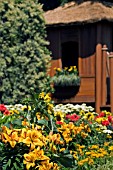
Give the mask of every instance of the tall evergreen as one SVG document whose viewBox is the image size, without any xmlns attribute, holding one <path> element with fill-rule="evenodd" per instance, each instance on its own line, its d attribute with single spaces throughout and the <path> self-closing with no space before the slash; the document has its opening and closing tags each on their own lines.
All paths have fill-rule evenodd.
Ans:
<svg viewBox="0 0 113 170">
<path fill-rule="evenodd" d="M 30 89 L 35 92 L 43 90 L 47 90 L 46 83 L 48 83 L 47 76 L 47 70 L 49 66 L 50 56 L 49 52 L 47 48 L 46 34 L 45 23 L 43 16 L 42 4 L 41 6 L 37 0 L 0 0 L 0 99 L 2 103 L 9 104 L 14 103 L 18 103 L 25 97 L 30 97 L 31 93 Z"/>
</svg>

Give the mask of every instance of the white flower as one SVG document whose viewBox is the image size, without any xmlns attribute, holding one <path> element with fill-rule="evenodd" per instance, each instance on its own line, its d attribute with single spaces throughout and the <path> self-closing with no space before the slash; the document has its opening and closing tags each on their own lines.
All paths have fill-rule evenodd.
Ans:
<svg viewBox="0 0 113 170">
<path fill-rule="evenodd" d="M 109 134 L 113 133 L 113 131 L 107 129 L 102 131 L 104 132 L 102 133 L 108 133 Z"/>
<path fill-rule="evenodd" d="M 86 106 L 86 104 L 84 103 L 81 105 L 77 104 L 75 105 L 73 104 L 70 103 L 66 104 L 59 104 L 54 107 L 54 111 L 61 111 L 65 113 L 72 113 L 77 111 L 81 111 L 82 110 L 86 112 L 93 111 L 94 111 L 94 108 L 90 106 Z"/>
</svg>

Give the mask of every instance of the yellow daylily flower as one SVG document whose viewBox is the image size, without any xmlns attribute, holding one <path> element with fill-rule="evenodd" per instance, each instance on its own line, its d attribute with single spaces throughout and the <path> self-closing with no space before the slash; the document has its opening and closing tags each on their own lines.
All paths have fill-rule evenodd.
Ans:
<svg viewBox="0 0 113 170">
<path fill-rule="evenodd" d="M 23 141 L 27 136 L 27 129 L 23 128 L 21 131 L 20 137 L 19 138 L 19 142 L 23 142 Z"/>
<path fill-rule="evenodd" d="M 23 163 L 26 164 L 26 169 L 29 170 L 31 168 L 29 167 L 34 167 L 35 166 L 36 156 L 33 152 L 31 152 L 27 154 L 24 154 L 24 159 Z"/>
<path fill-rule="evenodd" d="M 18 132 L 14 131 L 11 131 L 13 132 L 9 135 L 5 133 L 3 133 L 2 138 L 2 139 L 6 144 L 8 141 L 13 149 L 18 141 L 19 141 Z"/>
<path fill-rule="evenodd" d="M 42 160 L 42 161 L 46 160 L 50 160 L 50 158 L 48 156 L 44 155 L 44 150 L 40 150 L 40 148 L 39 146 L 36 150 L 35 148 L 33 152 L 36 156 L 36 160 Z"/>
<path fill-rule="evenodd" d="M 60 151 L 61 152 L 65 151 L 67 149 L 65 148 L 61 148 Z"/>
<path fill-rule="evenodd" d="M 14 148 L 16 144 L 16 141 L 9 141 L 10 144 L 12 148 Z"/>
<path fill-rule="evenodd" d="M 42 134 L 38 131 L 34 129 L 32 130 L 28 130 L 26 136 L 27 137 L 23 140 L 23 144 L 24 142 L 27 146 L 31 147 L 32 151 L 35 147 L 36 146 L 41 146 L 41 148 L 44 144 L 41 140 L 41 136 L 43 140 Z"/>
<path fill-rule="evenodd" d="M 43 161 L 42 160 L 41 165 L 38 166 L 38 170 L 52 170 L 50 169 L 55 170 L 59 170 L 59 168 L 57 164 L 52 162 L 50 163 L 48 159 L 47 161 Z"/>
</svg>

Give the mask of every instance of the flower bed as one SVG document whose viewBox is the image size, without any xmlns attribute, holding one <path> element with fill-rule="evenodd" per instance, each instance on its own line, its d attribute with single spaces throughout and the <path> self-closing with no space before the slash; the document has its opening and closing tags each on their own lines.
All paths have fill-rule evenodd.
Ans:
<svg viewBox="0 0 113 170">
<path fill-rule="evenodd" d="M 111 113 L 106 111 L 99 113 L 95 113 L 93 108 L 84 104 L 80 105 L 66 104 L 65 105 L 61 104 L 55 106 L 49 95 L 44 93 L 41 93 L 32 100 L 26 101 L 26 105 L 4 106 L 2 103 L 0 106 L 0 164 L 3 170 L 11 169 L 17 169 L 15 170 L 23 169 L 32 170 L 36 169 L 41 170 L 75 170 L 87 170 L 92 169 L 98 165 L 102 160 L 111 159 L 113 148 L 113 133 L 112 129 L 113 125 L 113 118 Z"/>
</svg>

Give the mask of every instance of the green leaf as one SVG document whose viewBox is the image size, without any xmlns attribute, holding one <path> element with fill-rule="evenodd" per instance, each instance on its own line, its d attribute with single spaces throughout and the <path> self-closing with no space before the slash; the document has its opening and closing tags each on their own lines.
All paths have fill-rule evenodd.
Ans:
<svg viewBox="0 0 113 170">
<path fill-rule="evenodd" d="M 20 162 L 20 160 L 17 156 L 15 160 L 18 162 Z"/>
<path fill-rule="evenodd" d="M 2 166 L 2 168 L 3 170 L 7 170 L 8 164 L 6 164 Z"/>
<path fill-rule="evenodd" d="M 62 155 L 59 157 L 58 155 L 54 155 L 54 160 L 56 160 L 62 165 L 65 167 L 73 167 L 73 156 L 70 154 L 66 154 L 68 155 Z"/>
<path fill-rule="evenodd" d="M 11 123 L 13 124 L 21 126 L 22 125 L 22 121 L 19 119 L 17 120 L 15 120 Z"/>
<path fill-rule="evenodd" d="M 15 168 L 16 170 L 18 166 L 17 165 L 15 161 L 13 164 Z"/>
<path fill-rule="evenodd" d="M 7 163 L 10 168 L 11 163 L 11 159 L 9 159 Z"/>
<path fill-rule="evenodd" d="M 44 119 L 42 120 L 38 120 L 38 124 L 48 126 L 48 121 Z"/>
</svg>

